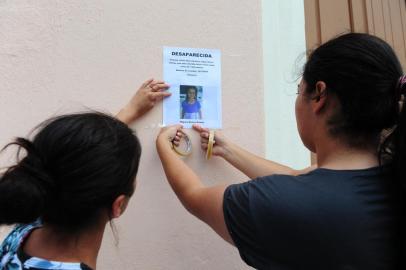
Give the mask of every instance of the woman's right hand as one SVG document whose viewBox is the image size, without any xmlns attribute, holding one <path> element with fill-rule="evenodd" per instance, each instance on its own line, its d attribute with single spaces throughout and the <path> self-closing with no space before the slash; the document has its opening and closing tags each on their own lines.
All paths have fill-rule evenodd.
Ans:
<svg viewBox="0 0 406 270">
<path fill-rule="evenodd" d="M 212 151 L 212 155 L 217 156 L 223 157 L 223 159 L 228 152 L 228 148 L 227 147 L 228 141 L 226 137 L 220 132 L 216 130 L 214 138 L 214 142 Z M 200 133 L 201 141 L 201 147 L 203 151 L 207 151 L 209 136 L 209 134 L 210 130 L 199 125 L 195 124 L 194 123 L 193 128 L 194 130 Z"/>
<path fill-rule="evenodd" d="M 161 128 L 160 132 L 157 137 L 156 141 L 166 141 L 170 144 L 174 144 L 175 146 L 179 146 L 180 141 L 183 136 L 184 132 L 183 131 L 183 126 L 179 124 L 175 125 L 168 126 Z"/>
<path fill-rule="evenodd" d="M 154 107 L 156 103 L 166 97 L 170 96 L 172 94 L 166 91 L 170 86 L 163 81 L 151 79 L 149 79 L 142 84 L 134 95 L 125 107 L 117 114 L 116 118 L 127 124 L 130 124 L 150 110 Z"/>
</svg>

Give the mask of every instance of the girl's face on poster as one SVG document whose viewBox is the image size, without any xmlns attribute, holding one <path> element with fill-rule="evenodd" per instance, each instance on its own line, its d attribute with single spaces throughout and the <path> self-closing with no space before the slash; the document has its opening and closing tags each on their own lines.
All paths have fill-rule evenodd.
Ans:
<svg viewBox="0 0 406 270">
<path fill-rule="evenodd" d="M 187 92 L 188 101 L 189 100 L 194 100 L 196 97 L 196 93 L 195 89 L 191 88 L 189 88 Z"/>
</svg>

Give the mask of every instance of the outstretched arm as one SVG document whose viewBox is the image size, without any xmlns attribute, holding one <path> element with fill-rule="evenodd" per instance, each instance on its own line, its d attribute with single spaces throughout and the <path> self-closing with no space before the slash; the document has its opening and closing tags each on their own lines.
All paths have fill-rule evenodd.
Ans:
<svg viewBox="0 0 406 270">
<path fill-rule="evenodd" d="M 176 195 L 187 210 L 201 220 L 206 223 L 226 241 L 233 244 L 232 240 L 229 234 L 224 220 L 223 209 L 223 196 L 227 185 L 221 185 L 210 187 L 205 187 L 199 178 L 192 169 L 187 166 L 172 149 L 172 141 L 178 142 L 182 135 L 181 126 L 177 125 L 162 129 L 156 141 L 157 150 L 163 166 L 168 181 Z"/>
<path fill-rule="evenodd" d="M 247 151 L 230 141 L 220 132 L 216 131 L 214 140 L 215 142 L 212 153 L 223 158 L 236 168 L 252 179 L 263 176 L 266 176 L 274 174 L 297 175 L 308 172 L 316 168 L 316 166 L 312 166 L 301 170 L 295 170 L 287 166 L 262 158 Z M 209 130 L 198 125 L 194 125 L 193 128 L 200 133 L 202 150 L 207 151 L 207 146 L 209 134 Z"/>
</svg>

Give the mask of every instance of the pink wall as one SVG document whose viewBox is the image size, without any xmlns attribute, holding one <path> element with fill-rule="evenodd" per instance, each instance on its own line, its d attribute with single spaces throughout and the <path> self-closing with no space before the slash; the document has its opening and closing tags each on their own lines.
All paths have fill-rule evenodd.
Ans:
<svg viewBox="0 0 406 270">
<path fill-rule="evenodd" d="M 3 126 L 0 136 L 0 146 L 4 145 L 15 136 L 24 136 L 39 122 L 52 115 L 81 110 L 87 107 L 109 111 L 115 113 L 129 98 L 144 79 L 153 76 L 162 77 L 162 46 L 217 48 L 222 51 L 223 119 L 224 133 L 251 151 L 263 155 L 265 150 L 262 70 L 261 9 L 259 0 L 242 1 L 228 0 L 187 1 L 183 0 L 123 0 L 119 1 L 73 0 L 69 1 L 53 0 L 0 1 L 0 103 L 1 109 L 0 120 Z M 143 144 L 143 153 L 136 192 L 124 217 L 117 221 L 119 245 L 115 247 L 110 228 L 107 229 L 98 264 L 98 269 L 249 269 L 241 261 L 237 251 L 214 234 L 211 229 L 190 215 L 183 209 L 167 183 L 155 150 L 155 138 L 163 109 L 159 106 L 134 125 Z M 186 160 L 202 177 L 206 184 L 239 182 L 247 178 L 219 159 L 215 158 L 207 162 L 198 148 L 198 138 L 190 131 L 196 151 Z M 6 154 L 1 157 L 2 166 L 10 161 Z"/>
</svg>

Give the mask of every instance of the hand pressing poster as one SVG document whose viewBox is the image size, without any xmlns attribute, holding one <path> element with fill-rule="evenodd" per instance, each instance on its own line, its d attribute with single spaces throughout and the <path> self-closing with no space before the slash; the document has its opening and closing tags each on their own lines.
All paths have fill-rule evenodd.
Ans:
<svg viewBox="0 0 406 270">
<path fill-rule="evenodd" d="M 169 91 L 173 94 L 164 100 L 163 115 L 163 124 L 168 125 L 181 123 L 185 128 L 191 128 L 192 124 L 196 123 L 208 128 L 215 128 L 217 129 L 222 127 L 221 114 L 221 54 L 219 50 L 205 49 L 183 48 L 164 47 L 163 54 L 163 67 L 164 79 L 170 86 Z"/>
</svg>

